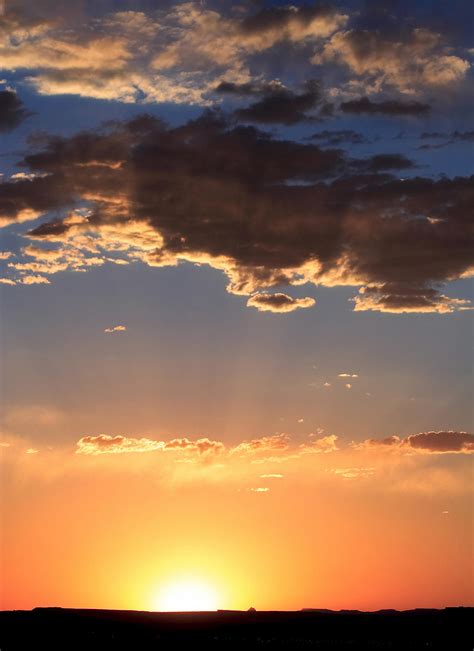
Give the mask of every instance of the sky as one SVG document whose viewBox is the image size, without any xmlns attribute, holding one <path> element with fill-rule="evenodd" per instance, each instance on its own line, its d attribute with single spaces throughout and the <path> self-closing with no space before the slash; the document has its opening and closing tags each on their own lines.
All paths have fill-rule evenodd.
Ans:
<svg viewBox="0 0 474 651">
<path fill-rule="evenodd" d="M 472 454 L 474 450 L 472 395 L 472 326 L 474 123 L 472 115 L 474 60 L 471 3 L 463 1 L 347 0 L 329 4 L 244 1 L 71 0 L 67 2 L 0 0 L 0 526 L 0 609 L 52 606 L 157 610 L 194 609 L 404 608 L 473 605 Z"/>
</svg>

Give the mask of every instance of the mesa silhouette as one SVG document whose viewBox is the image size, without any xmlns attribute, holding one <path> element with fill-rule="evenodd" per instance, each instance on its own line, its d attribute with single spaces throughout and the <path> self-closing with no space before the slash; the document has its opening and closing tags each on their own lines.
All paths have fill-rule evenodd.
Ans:
<svg viewBox="0 0 474 651">
<path fill-rule="evenodd" d="M 460 607 L 440 610 L 420 609 L 406 611 L 386 610 L 371 612 L 344 610 L 305 609 L 291 612 L 257 611 L 252 608 L 247 611 L 223 611 L 200 613 L 168 613 L 83 609 L 39 608 L 29 611 L 0 611 L 0 648 L 4 651 L 12 651 L 38 648 L 74 650 L 78 649 L 163 650 L 180 648 L 231 649 L 322 649 L 361 651 L 379 650 L 404 651 L 432 650 L 441 651 L 470 651 L 473 647 L 474 637 L 468 625 L 472 618 L 474 608 Z"/>
</svg>

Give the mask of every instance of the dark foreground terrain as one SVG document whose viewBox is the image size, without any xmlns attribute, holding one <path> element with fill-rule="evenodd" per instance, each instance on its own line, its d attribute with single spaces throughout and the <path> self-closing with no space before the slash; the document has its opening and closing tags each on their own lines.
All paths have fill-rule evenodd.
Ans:
<svg viewBox="0 0 474 651">
<path fill-rule="evenodd" d="M 94 649 L 160 650 L 165 649 L 282 649 L 376 650 L 417 650 L 472 651 L 474 647 L 472 628 L 474 608 L 450 608 L 443 610 L 384 611 L 376 612 L 305 610 L 296 612 L 255 612 L 219 611 L 215 613 L 156 613 L 150 612 L 38 608 L 31 611 L 0 612 L 0 651 L 39 649 L 89 650 Z"/>
</svg>

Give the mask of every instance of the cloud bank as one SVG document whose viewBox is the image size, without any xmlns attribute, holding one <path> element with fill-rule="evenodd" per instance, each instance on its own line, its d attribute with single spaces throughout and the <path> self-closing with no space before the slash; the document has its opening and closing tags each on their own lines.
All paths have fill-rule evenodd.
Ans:
<svg viewBox="0 0 474 651">
<path fill-rule="evenodd" d="M 203 438 L 192 440 L 185 438 L 176 438 L 169 441 L 133 437 L 101 435 L 83 437 L 77 441 L 76 453 L 92 455 L 138 452 L 171 451 L 200 456 L 219 455 L 233 457 L 263 456 L 272 461 L 284 461 L 314 453 L 330 453 L 342 450 L 361 450 L 374 448 L 395 450 L 408 453 L 453 454 L 474 454 L 474 434 L 454 431 L 430 431 L 410 435 L 404 438 L 395 435 L 380 439 L 368 439 L 360 443 L 342 445 L 336 435 L 329 435 L 315 439 L 310 434 L 310 440 L 302 443 L 294 440 L 291 435 L 284 433 L 243 441 L 232 446 L 228 446 L 224 442 Z M 281 473 L 260 475 L 260 477 L 281 477 Z"/>
<path fill-rule="evenodd" d="M 23 248 L 22 259 L 6 261 L 11 281 L 27 276 L 47 277 L 64 270 L 84 271 L 105 264 L 139 262 L 158 268 L 183 263 L 206 264 L 227 274 L 229 293 L 250 296 L 248 305 L 280 312 L 311 306 L 312 299 L 292 299 L 283 294 L 267 294 L 269 289 L 304 284 L 359 287 L 353 309 L 398 313 L 448 313 L 470 308 L 469 301 L 449 297 L 441 291 L 445 283 L 472 275 L 474 267 L 474 243 L 470 217 L 473 207 L 473 178 L 465 177 L 433 179 L 418 176 L 405 180 L 398 178 L 399 169 L 414 166 L 407 157 L 389 153 L 356 160 L 343 151 L 279 138 L 249 126 L 238 126 L 221 111 L 207 111 L 199 118 L 178 127 L 169 127 L 161 121 L 146 115 L 99 130 L 66 137 L 42 136 L 34 150 L 19 163 L 26 172 L 0 183 L 0 219 L 4 225 L 35 220 L 53 211 L 59 216 L 31 228 L 27 235 L 31 243 Z"/>
<path fill-rule="evenodd" d="M 471 66 L 464 51 L 442 34 L 424 25 L 414 26 L 410 20 L 403 20 L 403 28 L 391 30 L 369 25 L 355 26 L 362 21 L 360 12 L 348 12 L 317 4 L 260 8 L 253 3 L 211 2 L 160 2 L 142 12 L 136 3 L 122 3 L 123 11 L 113 11 L 115 3 L 84 3 L 73 0 L 59 14 L 52 3 L 31 3 L 24 0 L 10 0 L 0 19 L 0 58 L 2 70 L 17 73 L 42 95 L 68 94 L 129 102 L 163 102 L 208 104 L 213 90 L 222 81 L 243 84 L 272 80 L 272 69 L 290 69 L 295 64 L 309 77 L 326 75 L 339 90 L 359 88 L 376 95 L 387 90 L 408 94 L 420 93 L 462 82 Z M 262 101 L 276 102 L 274 116 L 285 114 L 293 120 L 304 114 L 309 98 L 289 95 Z M 255 105 L 248 116 L 260 121 L 261 107 Z M 302 111 L 289 109 L 290 102 L 303 103 Z"/>
</svg>

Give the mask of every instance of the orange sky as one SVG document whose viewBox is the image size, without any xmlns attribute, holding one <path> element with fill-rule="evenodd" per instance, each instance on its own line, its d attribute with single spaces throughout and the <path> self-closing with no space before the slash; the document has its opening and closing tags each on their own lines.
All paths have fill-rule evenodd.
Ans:
<svg viewBox="0 0 474 651">
<path fill-rule="evenodd" d="M 471 573 L 472 532 L 470 528 L 469 455 L 416 451 L 405 444 L 355 446 L 332 437 L 314 436 L 301 443 L 289 437 L 270 438 L 231 448 L 182 442 L 179 448 L 117 453 L 119 449 L 160 446 L 144 439 L 107 441 L 101 449 L 96 440 L 89 441 L 88 455 L 71 448 L 27 450 L 27 443 L 12 439 L 2 447 L 2 609 L 43 606 L 149 609 L 159 608 L 159 592 L 179 581 L 199 581 L 216 592 L 218 608 L 295 609 L 309 607 L 377 609 L 473 604 Z"/>
</svg>

